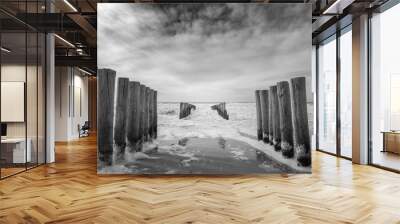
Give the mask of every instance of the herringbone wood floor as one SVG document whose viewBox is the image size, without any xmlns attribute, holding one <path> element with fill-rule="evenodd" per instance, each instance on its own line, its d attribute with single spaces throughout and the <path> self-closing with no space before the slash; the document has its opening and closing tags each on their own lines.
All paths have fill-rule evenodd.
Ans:
<svg viewBox="0 0 400 224">
<path fill-rule="evenodd" d="M 159 176 L 155 177 L 137 176 L 97 176 L 96 171 L 96 143 L 93 137 L 66 144 L 57 144 L 56 163 L 40 167 L 10 178 L 0 181 L 0 223 L 174 223 L 353 223 L 400 223 L 400 175 L 375 168 L 366 166 L 352 165 L 350 161 L 336 158 L 316 151 L 313 155 L 313 175 L 275 175 L 253 176 L 188 176 L 176 177 Z"/>
</svg>

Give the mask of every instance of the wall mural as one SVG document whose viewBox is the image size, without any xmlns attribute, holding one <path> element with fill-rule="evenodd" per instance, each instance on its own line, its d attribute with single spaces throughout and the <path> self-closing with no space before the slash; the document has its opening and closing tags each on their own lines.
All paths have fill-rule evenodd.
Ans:
<svg viewBox="0 0 400 224">
<path fill-rule="evenodd" d="M 311 173 L 311 146 L 313 102 L 311 89 L 311 7 L 307 4 L 160 4 L 100 3 L 98 7 L 98 125 L 98 174 L 253 174 L 276 173 Z"/>
</svg>

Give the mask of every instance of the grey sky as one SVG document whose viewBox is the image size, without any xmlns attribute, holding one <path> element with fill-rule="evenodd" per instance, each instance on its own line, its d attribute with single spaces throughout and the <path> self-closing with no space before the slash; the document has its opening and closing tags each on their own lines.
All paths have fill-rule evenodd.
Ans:
<svg viewBox="0 0 400 224">
<path fill-rule="evenodd" d="M 254 101 L 254 90 L 266 88 L 274 83 L 291 77 L 311 75 L 311 9 L 309 4 L 165 4 L 106 4 L 98 4 L 98 67 L 115 69 L 118 76 L 131 77 L 131 80 L 138 81 L 157 90 L 160 101 L 185 101 L 196 102 L 225 101 L 229 102 Z"/>
</svg>

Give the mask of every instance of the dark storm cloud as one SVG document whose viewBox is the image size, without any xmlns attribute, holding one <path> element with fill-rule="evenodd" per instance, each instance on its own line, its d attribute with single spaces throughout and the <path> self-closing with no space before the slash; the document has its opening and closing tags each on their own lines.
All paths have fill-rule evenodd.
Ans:
<svg viewBox="0 0 400 224">
<path fill-rule="evenodd" d="M 253 101 L 253 89 L 261 88 L 290 77 L 302 75 L 310 75 L 311 57 L 311 11 L 309 5 L 297 4 L 254 4 L 99 4 L 98 27 L 98 67 L 112 67 L 121 75 L 127 75 L 160 91 L 160 100 L 175 101 Z"/>
<path fill-rule="evenodd" d="M 261 29 L 261 33 L 278 31 L 283 27 L 304 25 L 305 22 L 309 22 L 306 16 L 297 17 L 292 15 L 299 14 L 304 15 L 310 11 L 305 7 L 299 7 L 293 6 L 289 7 L 281 4 L 270 7 L 243 7 L 243 4 L 152 4 L 148 4 L 143 7 L 144 10 L 149 10 L 156 13 L 160 18 L 159 27 L 152 27 L 145 24 L 139 26 L 143 32 L 153 31 L 162 34 L 171 36 L 184 33 L 191 33 L 205 36 L 209 36 L 216 34 L 239 31 L 250 27 Z"/>
<path fill-rule="evenodd" d="M 230 32 L 230 31 L 242 29 L 246 26 L 245 14 L 242 13 L 234 15 L 234 9 L 225 4 L 216 4 L 207 6 L 203 4 L 199 5 L 194 4 L 190 5 L 179 5 L 173 4 L 171 5 L 157 5 L 151 8 L 159 12 L 164 18 L 158 31 L 163 34 L 172 36 L 184 33 L 194 33 L 199 35 L 208 36 L 215 34 Z"/>
</svg>

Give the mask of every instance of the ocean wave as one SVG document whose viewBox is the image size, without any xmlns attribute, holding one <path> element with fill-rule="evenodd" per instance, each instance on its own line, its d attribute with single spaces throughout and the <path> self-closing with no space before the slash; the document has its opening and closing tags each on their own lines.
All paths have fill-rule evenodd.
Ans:
<svg viewBox="0 0 400 224">
<path fill-rule="evenodd" d="M 254 134 L 256 130 L 255 109 L 255 103 L 237 103 L 227 104 L 227 110 L 230 115 L 230 119 L 226 120 L 219 116 L 217 112 L 209 108 L 214 104 L 200 103 L 202 104 L 196 104 L 196 110 L 192 111 L 191 115 L 185 119 L 178 119 L 178 112 L 177 112 L 176 116 L 166 116 L 165 113 L 171 111 L 179 111 L 179 103 L 172 103 L 168 104 L 159 104 L 159 119 L 158 123 L 159 127 L 159 138 L 162 140 L 175 140 L 183 138 L 194 138 L 192 137 L 203 138 L 230 137 L 234 137 L 238 135 L 238 131 L 249 134 Z"/>
<path fill-rule="evenodd" d="M 229 120 L 226 120 L 219 116 L 217 112 L 211 109 L 212 103 L 191 103 L 197 106 L 196 107 L 189 116 L 184 119 L 179 119 L 179 103 L 160 103 L 158 106 L 158 126 L 159 138 L 162 140 L 177 140 L 177 139 L 194 137 L 201 138 L 215 138 L 220 137 L 233 138 L 246 136 L 253 140 L 256 136 L 257 125 L 256 116 L 256 108 L 255 103 L 227 103 L 226 106 L 229 116 Z M 312 133 L 313 124 L 312 111 L 312 106 L 308 105 L 310 129 L 310 136 Z M 176 112 L 173 115 L 172 111 Z"/>
</svg>

